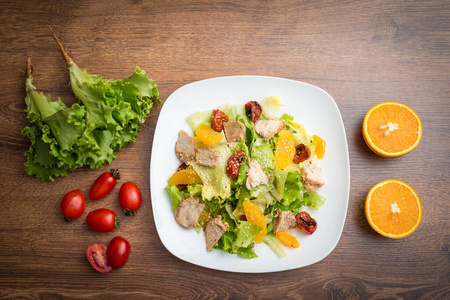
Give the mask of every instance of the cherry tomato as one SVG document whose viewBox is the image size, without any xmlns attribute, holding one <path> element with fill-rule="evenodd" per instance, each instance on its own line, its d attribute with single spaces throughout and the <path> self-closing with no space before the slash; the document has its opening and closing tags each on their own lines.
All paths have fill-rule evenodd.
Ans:
<svg viewBox="0 0 450 300">
<path fill-rule="evenodd" d="M 120 223 L 121 221 L 112 210 L 106 209 L 98 209 L 93 211 L 89 213 L 86 219 L 87 226 L 92 230 L 98 232 L 104 233 L 112 231 L 116 228 L 120 227 Z"/>
<path fill-rule="evenodd" d="M 124 211 L 126 215 L 131 216 L 135 216 L 136 212 L 141 205 L 142 199 L 140 191 L 138 187 L 135 183 L 131 182 L 125 182 L 121 187 L 119 193 L 119 203 L 121 207 Z"/>
<path fill-rule="evenodd" d="M 130 243 L 125 239 L 122 237 L 118 236 L 114 238 L 113 238 L 107 248 L 107 254 L 108 264 L 113 268 L 120 268 L 124 266 L 127 261 L 128 258 L 130 253 Z"/>
<path fill-rule="evenodd" d="M 245 104 L 246 116 L 254 123 L 259 119 L 262 113 L 262 108 L 258 102 L 256 101 L 251 101 Z"/>
<path fill-rule="evenodd" d="M 106 172 L 100 175 L 93 184 L 90 190 L 89 194 L 89 198 L 92 200 L 98 200 L 106 196 L 115 186 L 117 182 L 117 179 L 120 179 L 120 174 L 117 169 L 111 169 L 110 172 Z"/>
<path fill-rule="evenodd" d="M 63 215 L 65 220 L 68 222 L 74 219 L 78 218 L 84 213 L 86 202 L 85 196 L 78 188 L 69 192 L 63 196 L 61 203 L 61 211 Z"/>
<path fill-rule="evenodd" d="M 301 162 L 305 161 L 310 158 L 311 154 L 311 152 L 310 148 L 303 144 L 300 144 L 295 147 L 296 151 L 295 155 L 293 159 L 293 162 L 297 164 Z"/>
<path fill-rule="evenodd" d="M 97 271 L 101 273 L 107 273 L 111 271 L 112 267 L 108 264 L 107 253 L 107 246 L 103 244 L 99 243 L 100 244 L 93 244 L 89 246 L 88 247 L 86 251 L 86 255 L 89 262 L 93 268 Z"/>
<path fill-rule="evenodd" d="M 212 120 L 212 126 L 213 130 L 217 132 L 221 132 L 223 129 L 223 124 L 224 122 L 229 120 L 229 118 L 223 111 L 216 109 L 214 111 L 213 109 Z"/>
<path fill-rule="evenodd" d="M 244 154 L 244 152 L 242 151 L 238 151 L 231 155 L 227 162 L 226 170 L 229 177 L 233 178 L 237 178 L 238 177 Z"/>
<path fill-rule="evenodd" d="M 303 211 L 296 215 L 297 227 L 302 230 L 303 230 L 309 235 L 313 234 L 317 228 L 317 223 L 307 212 Z"/>
</svg>

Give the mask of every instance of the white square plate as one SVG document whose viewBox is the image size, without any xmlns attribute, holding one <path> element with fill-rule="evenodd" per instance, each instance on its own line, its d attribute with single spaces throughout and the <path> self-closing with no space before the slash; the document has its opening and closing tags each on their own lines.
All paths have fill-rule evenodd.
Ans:
<svg viewBox="0 0 450 300">
<path fill-rule="evenodd" d="M 336 246 L 343 230 L 348 204 L 350 176 L 348 150 L 344 126 L 338 107 L 330 95 L 318 87 L 297 81 L 280 78 L 259 76 L 233 76 L 208 79 L 185 85 L 174 92 L 164 103 L 156 126 L 153 143 L 150 174 L 151 198 L 154 218 L 158 234 L 166 249 L 177 257 L 188 262 L 205 267 L 225 271 L 250 273 L 271 272 L 300 268 L 315 263 L 325 258 Z M 176 222 L 171 206 L 171 201 L 166 189 L 167 181 L 181 163 L 177 158 L 174 150 L 179 131 L 184 130 L 192 136 L 192 132 L 185 118 L 194 112 L 214 109 L 223 104 L 246 103 L 253 100 L 260 101 L 271 95 L 279 95 L 283 104 L 279 114 L 287 113 L 293 116 L 295 121 L 305 126 L 308 133 L 318 135 L 327 142 L 325 157 L 320 162 L 323 172 L 325 185 L 319 189 L 319 193 L 327 198 L 320 210 L 307 210 L 319 225 L 314 234 L 309 236 L 299 230 L 294 231 L 301 245 L 296 249 L 285 248 L 288 257 L 280 258 L 264 243 L 255 245 L 254 249 L 259 258 L 247 259 L 215 249 L 211 252 L 206 251 L 204 232 L 198 233 L 194 230 L 186 230 Z"/>
</svg>

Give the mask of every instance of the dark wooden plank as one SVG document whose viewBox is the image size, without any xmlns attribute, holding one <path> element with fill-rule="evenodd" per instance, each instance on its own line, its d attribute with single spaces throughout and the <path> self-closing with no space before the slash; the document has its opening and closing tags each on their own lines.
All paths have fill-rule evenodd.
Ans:
<svg viewBox="0 0 450 300">
<path fill-rule="evenodd" d="M 0 219 L 0 298 L 230 298 L 314 298 L 352 299 L 365 298 L 443 299 L 450 297 L 449 280 L 449 172 L 450 70 L 450 6 L 448 1 L 226 1 L 75 1 L 4 1 L 0 2 L 0 59 L 3 63 L 0 75 L 0 170 L 2 215 Z M 94 171 L 84 167 L 53 183 L 42 183 L 24 173 L 25 152 L 30 143 L 20 132 L 26 126 L 24 76 L 26 57 L 32 56 L 37 87 L 70 105 L 76 101 L 69 88 L 66 67 L 49 33 L 48 24 L 52 26 L 79 66 L 109 78 L 124 78 L 132 73 L 137 64 L 146 70 L 159 86 L 163 100 L 182 85 L 198 80 L 218 76 L 250 74 L 285 77 L 318 85 L 332 95 L 340 108 L 346 129 L 351 163 L 351 188 L 347 219 L 341 239 L 334 251 L 323 261 L 305 268 L 271 274 L 237 274 L 206 269 L 183 262 L 169 253 L 160 242 L 152 216 L 149 182 L 150 156 L 153 136 L 161 105 L 156 104 L 138 136 L 138 141 L 120 151 L 110 167 L 121 169 L 123 178 L 137 182 L 143 192 L 143 207 L 135 219 L 126 218 L 122 227 L 113 233 L 97 234 L 88 230 L 82 219 L 66 225 L 59 214 L 59 200 L 68 191 L 76 187 L 87 193 L 93 180 L 108 167 Z M 375 233 L 366 222 L 363 207 L 367 192 L 375 183 L 389 178 L 401 179 L 411 184 L 421 197 L 424 213 L 423 222 L 414 234 L 402 240 L 390 240 Z M 369 150 L 362 139 L 361 127 L 364 115 L 371 106 L 387 99 L 402 102 L 416 110 L 423 122 L 424 132 L 420 146 L 409 154 L 395 159 L 380 158 Z M 96 273 L 85 260 L 85 248 L 95 242 L 107 243 L 115 235 L 125 235 L 132 245 L 132 255 L 124 268 L 105 275 Z M 88 202 L 89 209 L 108 207 L 119 211 L 118 202 L 110 201 Z M 117 198 L 117 187 L 110 198 Z"/>
</svg>

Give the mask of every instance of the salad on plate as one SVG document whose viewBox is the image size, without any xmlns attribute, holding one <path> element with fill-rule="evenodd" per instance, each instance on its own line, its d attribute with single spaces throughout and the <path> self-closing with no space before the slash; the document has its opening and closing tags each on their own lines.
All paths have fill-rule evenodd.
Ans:
<svg viewBox="0 0 450 300">
<path fill-rule="evenodd" d="M 301 246 L 294 231 L 301 230 L 306 236 L 314 233 L 317 228 L 317 223 L 304 208 L 318 210 L 326 200 L 317 191 L 324 183 L 322 172 L 319 163 L 325 152 L 325 141 L 316 135 L 310 136 L 304 127 L 287 114 L 277 116 L 282 103 L 279 96 L 269 96 L 260 103 L 253 101 L 244 104 L 226 104 L 212 110 L 196 112 L 186 118 L 193 132 L 191 134 L 180 129 L 175 147 L 175 152 L 181 164 L 169 179 L 166 189 L 170 195 L 175 218 L 180 225 L 187 229 L 193 229 L 199 232 L 204 231 L 207 251 L 220 250 L 248 259 L 258 257 L 254 249 L 255 245 L 265 242 L 281 257 L 287 256 L 283 246 L 294 248 Z"/>
</svg>

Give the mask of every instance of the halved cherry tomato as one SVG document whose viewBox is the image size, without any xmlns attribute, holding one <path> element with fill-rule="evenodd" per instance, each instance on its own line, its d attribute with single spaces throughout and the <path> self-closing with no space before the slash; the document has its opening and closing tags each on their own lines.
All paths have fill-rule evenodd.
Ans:
<svg viewBox="0 0 450 300">
<path fill-rule="evenodd" d="M 109 265 L 113 268 L 120 268 L 124 266 L 129 256 L 130 252 L 130 243 L 122 237 L 118 236 L 113 238 L 107 248 L 107 261 Z"/>
<path fill-rule="evenodd" d="M 111 210 L 103 208 L 104 209 L 98 209 L 93 211 L 89 213 L 86 219 L 87 226 L 92 230 L 98 232 L 104 233 L 112 231 L 116 228 L 120 227 L 121 219 L 117 218 L 115 213 Z"/>
<path fill-rule="evenodd" d="M 214 111 L 213 109 L 212 120 L 212 126 L 213 130 L 217 132 L 221 132 L 223 129 L 223 124 L 224 122 L 229 120 L 229 118 L 223 111 L 216 109 Z"/>
<path fill-rule="evenodd" d="M 307 212 L 303 211 L 296 215 L 297 227 L 302 230 L 303 230 L 309 235 L 313 234 L 317 228 L 317 223 Z"/>
<path fill-rule="evenodd" d="M 107 273 L 111 271 L 112 267 L 108 264 L 107 253 L 107 246 L 103 244 L 99 243 L 100 244 L 95 244 L 89 245 L 86 251 L 86 255 L 89 262 L 93 268 L 97 271 L 101 273 Z"/>
<path fill-rule="evenodd" d="M 127 216 L 134 216 L 141 205 L 142 199 L 140 191 L 138 187 L 135 183 L 131 182 L 125 182 L 121 187 L 119 193 L 119 203 L 121 207 L 124 211 Z"/>
<path fill-rule="evenodd" d="M 84 195 L 78 188 L 69 192 L 63 196 L 61 203 L 61 211 L 63 215 L 65 220 L 68 222 L 74 219 L 81 217 L 85 210 L 86 200 Z"/>
<path fill-rule="evenodd" d="M 238 177 L 244 154 L 244 152 L 242 151 L 236 151 L 235 153 L 231 155 L 227 162 L 226 170 L 229 177 L 233 178 L 237 178 Z"/>
<path fill-rule="evenodd" d="M 310 158 L 311 154 L 311 152 L 310 148 L 303 144 L 300 144 L 295 147 L 296 152 L 294 158 L 293 157 L 293 162 L 297 164 L 301 162 L 305 161 Z"/>
<path fill-rule="evenodd" d="M 117 179 L 120 179 L 120 174 L 117 169 L 111 169 L 110 172 L 106 172 L 100 175 L 93 184 L 90 190 L 89 194 L 89 198 L 92 200 L 98 200 L 106 196 L 115 186 L 117 182 Z"/>
<path fill-rule="evenodd" d="M 262 108 L 260 104 L 256 101 L 251 101 L 245 104 L 246 116 L 254 123 L 259 119 L 262 113 Z"/>
</svg>

